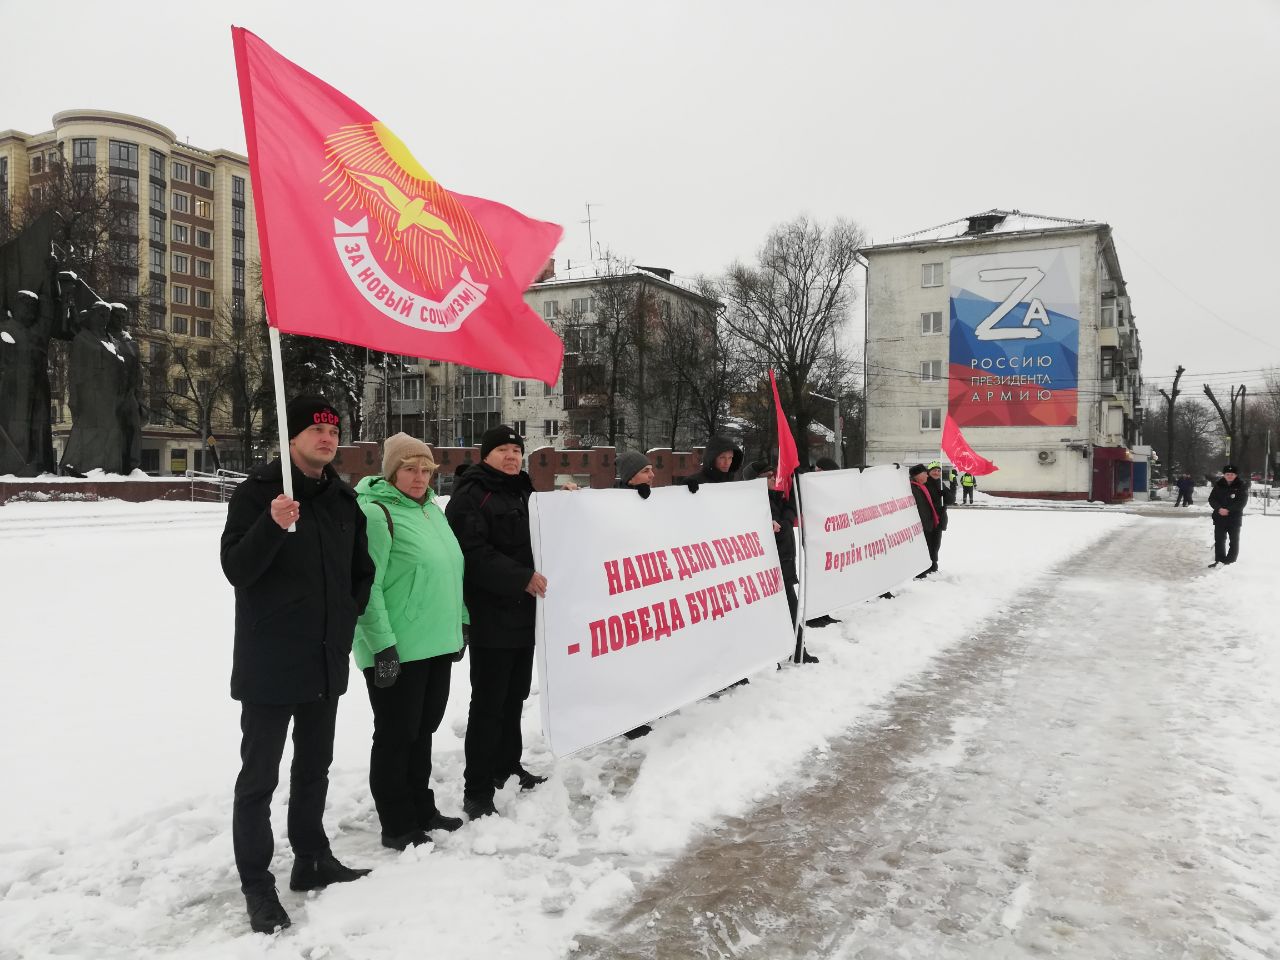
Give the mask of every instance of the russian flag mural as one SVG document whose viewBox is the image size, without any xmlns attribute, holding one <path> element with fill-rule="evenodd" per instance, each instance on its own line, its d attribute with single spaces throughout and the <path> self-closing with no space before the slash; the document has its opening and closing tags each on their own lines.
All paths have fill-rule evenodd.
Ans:
<svg viewBox="0 0 1280 960">
<path fill-rule="evenodd" d="M 950 331 L 949 412 L 959 427 L 1076 425 L 1078 407 L 1079 303 L 1079 252 L 1076 246 L 952 258 L 950 265 Z"/>
</svg>

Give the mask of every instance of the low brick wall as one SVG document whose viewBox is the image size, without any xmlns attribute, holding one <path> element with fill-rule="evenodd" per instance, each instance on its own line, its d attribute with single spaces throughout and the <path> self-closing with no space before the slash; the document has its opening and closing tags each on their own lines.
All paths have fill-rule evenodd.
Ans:
<svg viewBox="0 0 1280 960">
<path fill-rule="evenodd" d="M 35 479 L 0 482 L 0 505 L 11 502 L 122 500 L 127 502 L 170 501 L 192 501 L 192 480 L 177 477 L 151 480 L 90 481 L 74 480 L 40 481 Z"/>
</svg>

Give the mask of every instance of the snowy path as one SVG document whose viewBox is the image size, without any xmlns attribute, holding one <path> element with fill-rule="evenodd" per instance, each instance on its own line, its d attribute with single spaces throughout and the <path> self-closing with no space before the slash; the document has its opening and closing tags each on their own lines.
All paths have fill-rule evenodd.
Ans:
<svg viewBox="0 0 1280 960">
<path fill-rule="evenodd" d="M 1275 760 L 1280 754 L 1279 660 L 1272 638 L 1278 604 L 1235 570 L 1205 571 L 1205 523 L 1147 519 L 1119 529 L 1093 549 L 1061 565 L 974 640 L 951 649 L 918 682 L 899 691 L 878 723 L 833 745 L 812 777 L 783 790 L 780 799 L 716 830 L 640 893 L 610 932 L 583 940 L 579 957 L 687 957 L 994 958 L 1047 956 L 1082 958 L 1280 958 L 1280 804 Z"/>
</svg>

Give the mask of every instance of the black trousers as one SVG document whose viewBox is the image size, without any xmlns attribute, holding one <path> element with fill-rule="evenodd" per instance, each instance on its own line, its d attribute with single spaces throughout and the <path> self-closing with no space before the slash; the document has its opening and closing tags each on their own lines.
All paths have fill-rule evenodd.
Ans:
<svg viewBox="0 0 1280 960">
<path fill-rule="evenodd" d="M 453 655 L 444 655 L 417 661 L 402 662 L 400 675 L 391 687 L 379 688 L 374 685 L 374 668 L 363 670 L 374 719 L 374 726 L 370 762 L 370 788 L 384 835 L 400 836 L 425 825 L 437 811 L 434 794 L 430 786 L 432 737 L 440 725 L 448 701 Z"/>
<path fill-rule="evenodd" d="M 1235 563 L 1238 557 L 1241 522 L 1240 518 L 1220 518 L 1215 516 L 1214 523 L 1215 563 Z M 1226 543 L 1229 539 L 1229 549 Z"/>
<path fill-rule="evenodd" d="M 288 838 L 296 858 L 318 857 L 330 849 L 323 823 L 336 720 L 337 699 L 327 699 L 296 705 L 269 705 L 242 703 L 241 769 L 235 785 L 233 811 L 233 849 L 243 891 L 272 887 L 275 881 L 269 867 L 275 849 L 270 817 L 270 803 L 279 778 L 279 769 L 289 725 L 293 720 L 293 746 L 288 813 Z"/>
<path fill-rule="evenodd" d="M 510 775 L 519 764 L 522 750 L 521 717 L 523 705 L 530 692 L 534 654 L 533 646 L 517 648 L 484 648 L 472 644 L 469 649 L 470 675 L 472 689 L 464 748 L 465 761 L 464 790 L 466 796 L 479 800 L 491 800 L 494 793 L 493 778 Z"/>
<path fill-rule="evenodd" d="M 931 568 L 937 569 L 941 541 L 943 534 L 942 529 L 936 529 L 925 534 L 926 543 L 928 548 L 931 564 Z"/>
<path fill-rule="evenodd" d="M 963 504 L 972 504 L 973 502 L 974 487 L 963 487 Z"/>
</svg>

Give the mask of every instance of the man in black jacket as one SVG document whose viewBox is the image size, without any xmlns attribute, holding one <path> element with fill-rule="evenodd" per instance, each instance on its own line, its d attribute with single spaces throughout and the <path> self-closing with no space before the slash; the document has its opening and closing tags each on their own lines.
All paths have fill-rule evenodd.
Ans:
<svg viewBox="0 0 1280 960">
<path fill-rule="evenodd" d="M 1239 476 L 1235 465 L 1228 464 L 1223 467 L 1222 476 L 1213 486 L 1209 499 L 1214 527 L 1215 560 L 1210 567 L 1237 562 L 1239 549 L 1239 538 L 1243 514 L 1248 498 L 1248 486 Z M 1229 550 L 1226 544 L 1229 538 Z"/>
<path fill-rule="evenodd" d="M 236 609 L 231 695 L 242 703 L 242 767 L 234 788 L 233 847 L 253 931 L 269 933 L 291 923 L 279 900 L 269 865 L 275 848 L 269 813 L 289 724 L 292 719 L 294 751 L 290 776 L 288 835 L 295 857 L 289 886 L 294 890 L 310 890 L 357 879 L 370 871 L 347 868 L 333 856 L 322 822 L 332 756 L 338 698 L 346 690 L 355 622 L 367 602 L 375 570 L 368 553 L 364 518 L 353 491 L 331 467 L 339 441 L 339 417 L 330 405 L 320 397 L 299 397 L 288 403 L 289 461 L 295 498 L 284 495 L 281 459 L 258 468 L 243 481 L 231 499 L 220 545 L 223 572 L 235 589 Z"/>
<path fill-rule="evenodd" d="M 743 450 L 726 437 L 717 436 L 710 439 L 704 451 L 702 469 L 684 481 L 693 491 L 701 484 L 730 482 L 736 479 L 743 460 Z"/>
<path fill-rule="evenodd" d="M 932 533 L 926 536 L 931 558 L 931 566 L 928 572 L 937 572 L 942 536 L 948 526 L 947 491 L 942 479 L 942 469 L 939 461 L 933 461 L 928 465 L 926 486 L 930 494 L 933 506 L 937 514 L 937 523 Z"/>
<path fill-rule="evenodd" d="M 493 795 L 514 774 L 525 791 L 546 780 L 522 768 L 521 713 L 531 687 L 535 642 L 536 598 L 545 596 L 548 580 L 534 568 L 529 525 L 528 499 L 533 490 L 529 474 L 521 469 L 525 441 L 510 427 L 500 426 L 484 432 L 481 444 L 481 461 L 460 476 L 445 513 L 464 554 L 464 597 L 470 616 L 469 639 L 470 678 L 472 690 L 464 748 L 464 812 L 470 820 L 496 813 Z"/>
<path fill-rule="evenodd" d="M 940 517 L 937 501 L 928 484 L 928 469 L 921 463 L 909 468 L 910 484 L 920 518 L 931 561 L 931 566 L 917 575 L 915 579 L 922 579 L 937 571 L 937 553 L 941 532 L 938 528 Z"/>
</svg>

